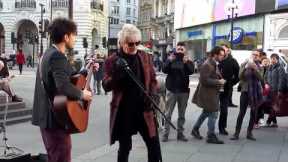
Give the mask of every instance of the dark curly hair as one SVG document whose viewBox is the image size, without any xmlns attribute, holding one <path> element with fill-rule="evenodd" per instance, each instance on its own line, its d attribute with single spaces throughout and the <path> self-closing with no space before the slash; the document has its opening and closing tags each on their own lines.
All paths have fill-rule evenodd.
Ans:
<svg viewBox="0 0 288 162">
<path fill-rule="evenodd" d="M 73 34 L 77 34 L 77 25 L 72 21 L 65 18 L 56 18 L 58 19 L 54 19 L 49 25 L 48 30 L 50 37 L 51 41 L 56 44 L 60 43 L 64 40 L 64 36 L 67 34 L 68 35 Z"/>
<path fill-rule="evenodd" d="M 216 46 L 210 51 L 210 56 L 213 57 L 216 55 L 219 55 L 221 51 L 225 52 L 225 51 L 222 47 Z"/>
</svg>

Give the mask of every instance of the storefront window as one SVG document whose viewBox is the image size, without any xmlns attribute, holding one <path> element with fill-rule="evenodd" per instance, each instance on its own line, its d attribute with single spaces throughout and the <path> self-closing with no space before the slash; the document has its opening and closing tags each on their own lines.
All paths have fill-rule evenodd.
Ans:
<svg viewBox="0 0 288 162">
<path fill-rule="evenodd" d="M 263 42 L 263 32 L 252 32 L 250 33 L 246 33 L 246 34 L 243 38 L 241 42 L 234 44 L 233 45 L 233 49 L 236 50 L 251 50 L 256 49 L 260 46 L 262 46 Z M 231 45 L 230 42 L 227 37 L 226 38 L 218 39 L 216 41 L 216 46 L 220 46 L 222 44 L 226 44 L 230 46 Z"/>
</svg>

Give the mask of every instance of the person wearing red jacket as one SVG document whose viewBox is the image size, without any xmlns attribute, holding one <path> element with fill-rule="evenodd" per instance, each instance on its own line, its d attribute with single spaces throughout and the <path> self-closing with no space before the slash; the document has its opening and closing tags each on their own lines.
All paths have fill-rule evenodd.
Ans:
<svg viewBox="0 0 288 162">
<path fill-rule="evenodd" d="M 19 49 L 19 50 L 16 56 L 16 61 L 19 67 L 20 75 L 22 74 L 23 63 L 24 65 L 25 63 L 25 57 L 23 52 L 22 49 Z"/>
</svg>

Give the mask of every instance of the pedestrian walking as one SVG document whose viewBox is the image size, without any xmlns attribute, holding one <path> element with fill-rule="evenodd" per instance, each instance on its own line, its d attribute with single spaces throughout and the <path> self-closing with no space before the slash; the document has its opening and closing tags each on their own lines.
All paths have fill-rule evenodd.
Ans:
<svg viewBox="0 0 288 162">
<path fill-rule="evenodd" d="M 19 50 L 16 55 L 16 61 L 19 67 L 19 71 L 20 75 L 22 74 L 23 64 L 25 64 L 25 57 L 22 49 L 19 49 Z"/>
<path fill-rule="evenodd" d="M 95 61 L 99 64 L 99 68 L 98 70 L 93 72 L 94 80 L 93 86 L 94 94 L 101 95 L 102 93 L 102 83 L 104 72 L 104 57 L 101 57 L 101 56 L 99 53 L 95 55 L 96 57 L 95 56 Z"/>
<path fill-rule="evenodd" d="M 225 82 L 218 68 L 217 64 L 224 59 L 225 53 L 224 49 L 220 47 L 216 46 L 211 50 L 209 58 L 201 65 L 199 82 L 197 86 L 196 90 L 193 96 L 192 102 L 199 107 L 203 109 L 201 114 L 192 129 L 191 135 L 200 140 L 203 139 L 199 131 L 200 128 L 206 118 L 208 118 L 208 122 L 207 143 L 218 144 L 223 144 L 224 142 L 218 139 L 215 133 L 215 127 L 216 121 L 218 117 L 219 105 L 219 94 L 221 90 L 224 86 Z"/>
<path fill-rule="evenodd" d="M 30 67 L 32 68 L 33 67 L 32 62 L 32 56 L 30 55 L 28 55 L 26 59 L 27 63 L 27 67 L 31 66 Z"/>
</svg>

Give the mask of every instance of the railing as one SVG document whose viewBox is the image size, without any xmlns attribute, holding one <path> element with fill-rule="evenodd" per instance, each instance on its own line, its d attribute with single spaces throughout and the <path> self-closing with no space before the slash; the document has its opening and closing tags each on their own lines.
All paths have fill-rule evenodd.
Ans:
<svg viewBox="0 0 288 162">
<path fill-rule="evenodd" d="M 15 3 L 15 8 L 18 9 L 36 9 L 36 1 L 34 0 L 16 0 Z"/>
<path fill-rule="evenodd" d="M 61 9 L 63 9 L 64 7 L 64 9 L 69 7 L 69 3 L 68 0 L 53 0 L 52 3 L 52 8 Z"/>
<path fill-rule="evenodd" d="M 90 4 L 91 8 L 92 9 L 99 10 L 103 11 L 104 9 L 104 8 L 103 4 L 96 0 L 92 0 Z"/>
</svg>

